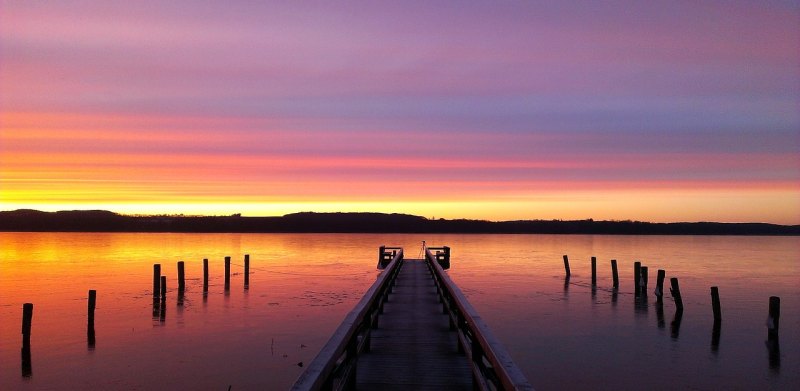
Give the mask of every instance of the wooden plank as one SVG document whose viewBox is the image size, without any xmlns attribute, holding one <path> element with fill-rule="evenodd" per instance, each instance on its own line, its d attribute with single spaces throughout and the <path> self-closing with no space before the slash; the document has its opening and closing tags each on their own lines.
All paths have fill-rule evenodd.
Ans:
<svg viewBox="0 0 800 391">
<path fill-rule="evenodd" d="M 442 313 L 442 306 L 438 299 L 435 285 L 423 260 L 407 260 L 399 273 L 394 290 L 385 304 L 384 313 L 379 319 L 377 329 L 372 331 L 370 352 L 359 355 L 357 370 L 357 389 L 405 390 L 473 390 L 471 367 L 464 354 L 458 354 L 456 333 L 450 331 L 447 315 Z"/>
</svg>

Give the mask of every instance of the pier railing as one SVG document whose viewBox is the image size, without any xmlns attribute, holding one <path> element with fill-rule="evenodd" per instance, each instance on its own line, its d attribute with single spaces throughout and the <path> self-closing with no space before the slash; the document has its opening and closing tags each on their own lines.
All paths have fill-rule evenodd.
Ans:
<svg viewBox="0 0 800 391">
<path fill-rule="evenodd" d="M 383 310 L 383 306 L 392 288 L 403 261 L 403 250 L 399 248 L 391 248 L 393 256 L 381 274 L 355 307 L 347 315 L 344 320 L 305 371 L 298 379 L 291 390 L 331 390 L 354 389 L 356 374 L 356 367 L 357 357 L 361 352 L 369 351 L 371 331 L 377 323 L 378 316 Z M 384 256 L 386 252 L 382 246 L 380 257 Z"/>
<path fill-rule="evenodd" d="M 429 247 L 426 251 L 426 262 L 432 273 L 440 296 L 444 305 L 444 311 L 449 315 L 451 328 L 457 330 L 459 342 L 459 351 L 463 351 L 471 362 L 475 388 L 481 390 L 534 390 L 501 343 L 493 335 L 478 313 L 467 300 L 463 293 L 449 277 L 440 264 L 443 257 L 443 252 L 433 253 Z M 449 251 L 447 251 L 447 263 L 449 267 Z"/>
</svg>

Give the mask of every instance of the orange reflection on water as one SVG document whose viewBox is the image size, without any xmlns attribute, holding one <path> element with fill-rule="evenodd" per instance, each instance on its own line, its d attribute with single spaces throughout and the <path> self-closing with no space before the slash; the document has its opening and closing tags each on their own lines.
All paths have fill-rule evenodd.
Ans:
<svg viewBox="0 0 800 391">
<path fill-rule="evenodd" d="M 793 370 L 774 374 L 764 348 L 766 299 L 772 295 L 782 296 L 783 313 L 780 349 L 783 355 L 796 355 L 800 333 L 791 325 L 800 323 L 800 292 L 797 287 L 799 244 L 797 237 L 704 237 L 676 236 L 265 234 L 21 233 L 0 233 L 0 258 L 3 273 L 0 282 L 0 361 L 11 364 L 0 366 L 0 389 L 16 389 L 27 383 L 35 388 L 146 389 L 182 388 L 287 389 L 321 347 L 375 278 L 376 250 L 382 244 L 404 246 L 406 258 L 420 257 L 422 239 L 430 246 L 450 245 L 453 254 L 450 274 L 534 385 L 540 389 L 603 387 L 592 379 L 609 378 L 608 388 L 651 388 L 671 382 L 678 388 L 712 388 L 724 385 L 751 388 L 783 387 L 800 381 Z M 652 292 L 642 306 L 632 295 L 633 262 L 637 260 L 650 267 L 650 292 L 658 269 L 667 269 L 667 277 L 679 276 L 686 310 L 677 324 L 673 304 L 667 296 L 662 311 L 654 305 Z M 21 308 L 24 302 L 34 303 L 30 378 L 21 377 L 20 349 Z M 721 335 L 713 336 L 708 287 L 720 288 L 724 321 Z M 153 263 L 159 263 L 168 283 L 166 302 L 152 304 Z M 94 347 L 90 347 L 87 335 L 87 290 L 98 290 Z M 178 260 L 186 261 L 186 291 L 179 305 L 176 280 Z M 611 288 L 610 259 L 618 259 L 621 287 L 615 294 Z M 232 256 L 231 291 L 223 288 L 223 257 Z M 202 294 L 202 258 L 210 259 L 209 295 Z M 250 288 L 243 287 L 243 254 L 251 255 Z M 589 257 L 598 257 L 597 288 L 590 288 Z M 631 369 L 643 371 L 663 367 L 646 381 L 628 376 Z M 565 284 L 562 259 L 563 254 L 570 255 L 572 278 Z M 700 373 L 675 379 L 673 373 Z M 760 356 L 764 359 L 762 366 L 750 364 Z"/>
</svg>

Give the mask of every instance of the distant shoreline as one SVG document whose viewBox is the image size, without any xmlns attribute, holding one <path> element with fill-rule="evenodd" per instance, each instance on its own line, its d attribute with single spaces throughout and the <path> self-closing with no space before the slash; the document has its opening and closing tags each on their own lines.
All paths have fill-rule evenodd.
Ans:
<svg viewBox="0 0 800 391">
<path fill-rule="evenodd" d="M 766 236 L 800 236 L 800 225 L 783 225 L 764 223 L 733 223 L 699 222 L 657 223 L 635 221 L 553 220 L 527 220 L 494 222 L 490 221 L 459 219 L 452 220 L 440 219 L 434 220 L 406 214 L 364 213 L 323 213 L 305 212 L 276 217 L 200 216 L 129 216 L 98 210 L 47 212 L 32 210 L 17 210 L 13 211 L 0 211 L 0 232 L 169 232 L 192 233 L 452 233 L 497 234 L 596 234 L 619 235 L 743 235 Z"/>
</svg>

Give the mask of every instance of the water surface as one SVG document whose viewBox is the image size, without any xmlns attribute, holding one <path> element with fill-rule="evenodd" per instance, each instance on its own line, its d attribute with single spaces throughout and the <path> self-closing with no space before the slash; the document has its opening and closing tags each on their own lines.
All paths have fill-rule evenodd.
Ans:
<svg viewBox="0 0 800 391">
<path fill-rule="evenodd" d="M 420 256 L 421 242 L 452 247 L 452 276 L 537 389 L 737 389 L 796 388 L 800 383 L 800 269 L 800 238 L 779 237 L 531 235 L 227 234 L 83 233 L 0 233 L 0 389 L 228 389 L 287 389 L 341 321 L 375 279 L 378 245 L 404 245 L 407 258 Z M 679 279 L 686 309 L 676 323 L 674 303 L 667 296 L 661 316 L 652 293 L 658 268 Z M 30 373 L 24 373 L 20 360 L 22 303 L 34 302 Z M 782 310 L 779 345 L 767 344 L 766 321 L 768 297 L 781 296 Z M 159 262 L 169 281 L 163 319 L 160 304 L 154 315 L 152 297 L 152 265 Z M 650 294 L 637 305 L 633 295 L 633 262 L 639 260 L 650 269 Z M 89 347 L 86 330 L 86 302 L 88 289 L 97 289 L 96 342 Z M 714 341 L 709 286 L 719 286 L 724 320 L 718 340 Z M 177 301 L 177 265 L 178 260 L 186 261 L 187 289 L 182 305 Z M 618 259 L 622 289 L 615 295 L 611 287 L 610 259 Z M 223 290 L 223 256 L 233 257 L 231 291 Z M 202 258 L 209 258 L 211 273 L 209 295 L 202 294 Z M 251 254 L 250 288 L 243 289 L 243 254 Z M 598 285 L 591 289 L 589 257 L 598 257 Z M 573 276 L 565 285 L 562 254 L 570 255 Z"/>
</svg>

